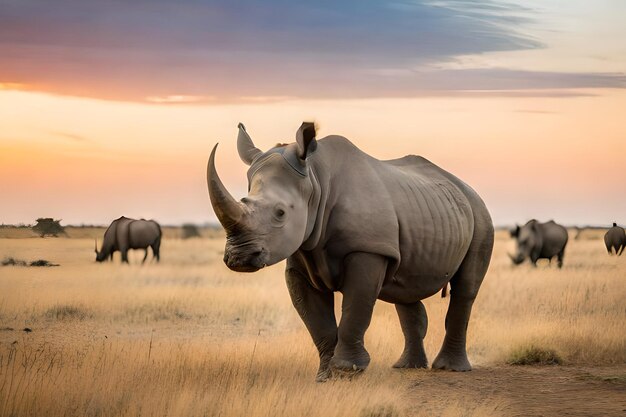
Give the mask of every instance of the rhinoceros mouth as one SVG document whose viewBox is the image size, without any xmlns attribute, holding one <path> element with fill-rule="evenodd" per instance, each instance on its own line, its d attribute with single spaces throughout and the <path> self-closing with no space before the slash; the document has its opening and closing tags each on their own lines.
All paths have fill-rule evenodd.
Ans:
<svg viewBox="0 0 626 417">
<path fill-rule="evenodd" d="M 509 253 L 507 253 L 507 254 L 513 263 L 514 265 L 518 265 L 522 263 L 523 262 L 525 258 L 524 255 L 520 254 L 518 254 L 515 256 L 514 256 Z"/>
<path fill-rule="evenodd" d="M 255 272 L 263 268 L 267 265 L 268 253 L 262 248 L 253 251 L 249 250 L 243 252 L 230 250 L 226 247 L 223 260 L 227 267 L 232 270 L 238 272 Z"/>
<path fill-rule="evenodd" d="M 229 269 L 230 269 L 236 272 L 250 273 L 255 272 L 263 268 L 266 265 L 264 265 L 260 267 L 249 265 L 239 265 L 233 266 L 227 265 Z"/>
</svg>

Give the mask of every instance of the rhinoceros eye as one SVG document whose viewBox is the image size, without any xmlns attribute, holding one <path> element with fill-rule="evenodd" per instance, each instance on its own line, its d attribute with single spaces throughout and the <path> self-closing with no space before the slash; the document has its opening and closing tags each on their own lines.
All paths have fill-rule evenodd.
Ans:
<svg viewBox="0 0 626 417">
<path fill-rule="evenodd" d="M 274 209 L 272 222 L 274 226 L 282 226 L 284 223 L 286 217 L 286 213 L 285 209 L 281 206 L 278 206 L 274 208 Z"/>
</svg>

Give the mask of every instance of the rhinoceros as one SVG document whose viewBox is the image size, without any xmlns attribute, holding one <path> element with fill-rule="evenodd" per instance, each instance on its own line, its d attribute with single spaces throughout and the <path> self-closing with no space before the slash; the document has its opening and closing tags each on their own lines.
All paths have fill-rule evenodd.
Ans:
<svg viewBox="0 0 626 417">
<path fill-rule="evenodd" d="M 211 153 L 207 169 L 208 188 L 213 209 L 227 234 L 223 261 L 234 271 L 253 272 L 286 259 L 286 282 L 292 302 L 308 330 L 318 351 L 320 363 L 316 379 L 321 382 L 333 377 L 350 375 L 365 370 L 371 359 L 364 345 L 364 335 L 369 326 L 376 299 L 395 304 L 405 341 L 404 349 L 394 368 L 425 368 L 428 364 L 423 342 L 427 329 L 427 315 L 421 300 L 435 294 L 450 283 L 451 295 L 446 320 L 446 335 L 441 349 L 431 367 L 459 371 L 472 370 L 466 352 L 466 332 L 473 303 L 489 265 L 494 239 L 493 224 L 486 206 L 475 191 L 459 179 L 422 157 L 411 155 L 392 160 L 382 161 L 369 156 L 344 137 L 331 135 L 317 141 L 315 125 L 305 121 L 297 131 L 295 143 L 278 145 L 265 152 L 255 147 L 244 126 L 239 124 L 238 154 L 248 166 L 249 194 L 239 201 L 233 198 L 219 178 L 215 164 L 216 144 Z M 343 294 L 341 321 L 337 326 L 333 294 L 336 290 Z"/>
<path fill-rule="evenodd" d="M 127 218 L 123 216 L 112 222 L 105 232 L 100 252 L 98 250 L 96 241 L 95 249 L 97 262 L 102 262 L 108 259 L 113 259 L 113 253 L 117 251 L 121 252 L 122 262 L 128 263 L 128 249 L 144 249 L 145 253 L 142 263 L 144 263 L 148 255 L 148 247 L 152 247 L 153 257 L 158 262 L 160 259 L 161 229 L 158 223 L 153 220 L 138 220 Z"/>
<path fill-rule="evenodd" d="M 518 265 L 528 258 L 533 266 L 535 267 L 538 259 L 547 259 L 551 262 L 552 258 L 557 257 L 557 264 L 560 269 L 563 264 L 564 253 L 568 240 L 568 234 L 567 229 L 551 220 L 545 223 L 541 223 L 534 219 L 532 219 L 523 226 L 518 226 L 510 232 L 511 237 L 515 238 L 517 243 L 517 251 L 516 255 L 508 254 L 514 264 Z"/>
<path fill-rule="evenodd" d="M 616 255 L 620 256 L 624 250 L 626 246 L 626 234 L 625 230 L 614 222 L 612 228 L 609 229 L 604 236 L 605 245 L 610 256 L 612 253 L 613 248 Z"/>
</svg>

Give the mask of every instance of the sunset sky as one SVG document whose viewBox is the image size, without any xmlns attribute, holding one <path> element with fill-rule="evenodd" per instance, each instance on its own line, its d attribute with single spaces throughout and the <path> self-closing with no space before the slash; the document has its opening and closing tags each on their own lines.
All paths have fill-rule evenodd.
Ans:
<svg viewBox="0 0 626 417">
<path fill-rule="evenodd" d="M 0 223 L 33 223 L 37 217 L 58 217 L 66 224 L 104 224 L 121 215 L 156 219 L 164 224 L 215 222 L 206 190 L 206 162 L 213 144 L 220 142 L 217 164 L 221 177 L 236 196 L 243 197 L 246 187 L 245 167 L 236 152 L 237 122 L 243 122 L 258 146 L 265 149 L 278 142 L 292 141 L 302 120 L 316 120 L 319 138 L 329 134 L 343 134 L 365 151 L 381 159 L 419 153 L 472 185 L 486 201 L 497 226 L 535 219 L 574 224 L 626 224 L 626 0 L 427 1 L 214 1 L 194 0 L 174 1 L 5 0 L 0 3 Z"/>
</svg>

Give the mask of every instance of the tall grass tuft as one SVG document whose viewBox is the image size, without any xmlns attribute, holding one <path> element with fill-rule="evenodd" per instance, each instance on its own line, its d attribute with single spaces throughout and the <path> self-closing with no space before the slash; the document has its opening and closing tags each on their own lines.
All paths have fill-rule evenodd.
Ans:
<svg viewBox="0 0 626 417">
<path fill-rule="evenodd" d="M 533 345 L 518 348 L 512 351 L 508 360 L 507 363 L 513 365 L 559 365 L 563 364 L 563 360 L 559 354 L 553 349 L 547 348 L 543 348 Z"/>
<path fill-rule="evenodd" d="M 58 321 L 71 320 L 84 320 L 93 317 L 93 313 L 88 309 L 84 307 L 80 306 L 72 305 L 56 305 L 49 308 L 45 311 L 44 315 L 47 319 L 60 320 Z"/>
</svg>

